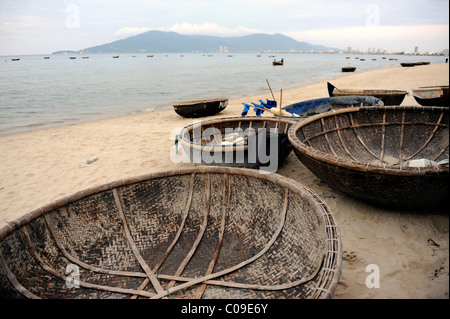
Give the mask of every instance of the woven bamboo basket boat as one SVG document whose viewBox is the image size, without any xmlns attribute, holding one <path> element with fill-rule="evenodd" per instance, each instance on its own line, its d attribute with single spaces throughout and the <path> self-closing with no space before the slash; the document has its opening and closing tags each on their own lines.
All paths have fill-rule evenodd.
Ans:
<svg viewBox="0 0 450 319">
<path fill-rule="evenodd" d="M 327 87 L 330 97 L 335 96 L 372 96 L 381 99 L 385 105 L 400 105 L 403 101 L 405 97 L 409 92 L 405 90 L 389 90 L 367 89 L 340 89 L 336 88 L 332 83 L 327 82 Z"/>
<path fill-rule="evenodd" d="M 316 115 L 292 127 L 289 132 L 289 138 L 300 161 L 316 175 L 337 190 L 375 204 L 414 209 L 429 209 L 443 206 L 449 197 L 449 168 L 448 164 L 449 152 L 449 107 L 382 106 L 384 107 L 369 107 L 349 108 Z M 424 162 L 433 165 L 423 165 Z"/>
<path fill-rule="evenodd" d="M 217 98 L 215 99 L 204 100 L 192 101 L 175 104 L 173 106 L 175 112 L 179 115 L 183 117 L 190 118 L 194 118 L 210 116 L 214 115 L 221 112 L 227 107 L 228 103 L 228 98 Z"/>
<path fill-rule="evenodd" d="M 268 159 L 264 163 L 256 154 L 258 151 L 257 147 L 261 148 L 260 152 L 268 157 L 277 154 L 277 166 L 282 164 L 283 162 L 292 151 L 292 147 L 287 136 L 288 129 L 297 122 L 293 118 L 280 117 L 230 117 L 210 120 L 186 126 L 180 133 L 176 142 L 181 144 L 184 152 L 194 164 L 252 168 L 267 167 L 271 165 Z M 235 140 L 231 142 L 226 141 L 226 136 L 236 134 L 241 136 L 241 142 L 239 143 Z M 271 147 L 271 138 L 273 138 L 272 142 L 277 142 L 277 149 L 273 148 L 273 154 Z M 263 134 L 260 139 L 256 134 Z M 263 133 L 258 133 L 260 129 Z M 225 142 L 228 144 L 221 144 Z"/>
<path fill-rule="evenodd" d="M 330 298 L 338 282 L 341 270 L 342 248 L 340 232 L 328 207 L 315 193 L 292 180 L 276 174 L 264 174 L 252 169 L 207 166 L 174 171 L 163 172 L 115 182 L 83 191 L 57 201 L 36 210 L 0 229 L 0 296 L 6 298 L 133 298 Z"/>
</svg>

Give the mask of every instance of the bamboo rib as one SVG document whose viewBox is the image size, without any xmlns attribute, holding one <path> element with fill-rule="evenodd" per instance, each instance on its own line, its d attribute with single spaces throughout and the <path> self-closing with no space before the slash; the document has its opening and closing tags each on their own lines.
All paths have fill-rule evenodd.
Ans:
<svg viewBox="0 0 450 319">
<path fill-rule="evenodd" d="M 22 285 L 19 282 L 16 276 L 11 271 L 9 267 L 8 267 L 1 251 L 0 252 L 0 269 L 1 267 L 3 272 L 7 277 L 10 282 L 18 292 L 22 294 L 24 296 L 30 299 L 43 299 L 38 296 L 34 294 L 27 289 Z"/>
<path fill-rule="evenodd" d="M 407 158 L 405 158 L 405 162 L 406 161 L 410 159 L 422 151 L 428 144 L 430 142 L 440 126 L 442 125 L 440 124 L 443 118 L 444 114 L 444 112 L 441 112 L 441 113 L 437 122 L 437 123 L 434 124 L 435 128 L 434 129 L 429 137 L 422 146 L 421 148 L 420 148 L 413 154 Z M 439 157 L 443 152 L 441 152 L 435 159 Z"/>
<path fill-rule="evenodd" d="M 306 142 L 310 140 L 325 134 L 339 130 L 352 129 L 366 127 L 376 126 L 380 126 L 399 125 L 396 123 L 374 123 L 370 124 L 363 124 L 353 125 L 337 128 L 335 128 L 312 135 L 301 142 Z M 405 125 L 412 125 L 412 126 L 421 124 L 422 125 L 428 125 L 440 127 L 447 127 L 446 125 L 433 123 L 408 122 L 403 124 Z M 379 157 L 375 155 L 377 158 Z"/>
<path fill-rule="evenodd" d="M 175 276 L 180 276 L 189 262 L 196 250 L 201 241 L 207 226 L 208 218 L 210 209 L 211 191 L 211 178 L 210 174 L 207 174 L 207 183 L 205 193 L 206 207 L 203 222 L 200 228 L 199 233 L 191 249 L 188 253 L 185 258 L 180 265 L 175 274 Z M 169 289 L 175 285 L 176 281 L 171 281 L 166 289 Z"/>
<path fill-rule="evenodd" d="M 342 138 L 341 131 L 339 128 L 339 123 L 338 125 L 337 117 L 334 117 L 336 128 L 338 129 L 337 132 L 338 138 L 341 144 L 341 145 L 345 151 L 347 155 L 355 161 L 357 161 L 356 157 L 353 156 L 349 150 L 347 146 L 344 142 Z"/>
<path fill-rule="evenodd" d="M 190 182 L 189 191 L 185 208 L 183 213 L 181 222 L 177 232 L 173 240 L 167 249 L 165 253 L 158 264 L 157 264 L 153 270 L 156 273 L 170 253 L 178 240 L 184 227 L 190 208 L 192 202 L 194 183 L 195 177 L 195 173 L 191 174 Z M 141 285 L 138 289 L 139 291 L 143 290 L 147 286 L 149 282 L 148 277 Z M 136 295 L 131 298 L 136 300 L 137 296 Z"/>
<path fill-rule="evenodd" d="M 150 268 L 141 255 L 137 247 L 136 246 L 132 237 L 124 215 L 123 210 L 122 204 L 119 197 L 118 190 L 113 188 L 113 193 L 115 202 L 118 209 L 119 215 L 123 223 L 124 228 L 126 237 L 136 258 L 143 269 L 147 275 L 152 284 L 158 293 L 162 293 L 163 289 L 158 280 L 154 272 Z"/>
<path fill-rule="evenodd" d="M 34 249 L 25 225 L 20 230 L 24 237 L 27 244 L 29 250 L 34 259 L 40 266 L 44 270 L 55 277 L 65 282 L 67 281 L 67 277 L 57 271 L 52 267 L 45 262 Z M 151 297 L 155 294 L 146 292 L 123 288 L 113 287 L 107 286 L 88 283 L 80 280 L 78 283 L 80 287 L 91 289 L 95 289 L 105 291 L 117 293 L 132 294 L 138 294 L 147 297 Z"/>
<path fill-rule="evenodd" d="M 332 143 L 330 141 L 327 133 L 324 134 L 324 135 L 327 142 L 327 144 L 329 148 L 335 157 L 336 155 L 337 157 L 336 151 L 335 153 L 333 146 L 332 148 Z M 322 117 L 321 120 L 322 131 L 325 131 L 324 119 Z"/>
<path fill-rule="evenodd" d="M 227 210 L 229 204 L 230 194 L 230 189 L 229 176 L 226 174 L 224 174 L 224 189 L 223 196 L 222 213 L 221 228 L 220 228 L 218 241 L 213 258 L 208 267 L 205 275 L 210 275 L 214 269 L 216 263 L 219 256 L 220 250 L 223 240 L 225 229 Z M 207 284 L 203 283 L 199 288 L 196 296 L 197 300 L 201 298 L 206 288 Z"/>
<path fill-rule="evenodd" d="M 349 115 L 353 130 L 358 140 L 368 152 L 370 154 L 376 159 L 377 159 L 381 158 L 377 156 L 366 144 L 361 138 L 357 131 L 356 130 L 354 123 L 354 120 L 352 114 L 350 113 Z M 383 124 L 383 131 L 385 126 Z M 384 142 L 384 136 L 383 138 L 383 144 Z"/>
<path fill-rule="evenodd" d="M 385 150 L 385 144 L 386 126 L 386 109 L 383 113 L 382 131 L 381 138 L 382 136 L 381 147 L 381 153 L 379 157 L 379 159 L 380 163 L 383 163 L 383 161 Z"/>
<path fill-rule="evenodd" d="M 53 229 L 53 223 L 47 213 L 44 216 L 47 225 L 47 229 L 48 229 L 51 236 L 55 242 L 59 250 L 60 250 L 64 257 L 74 264 L 91 271 L 101 273 L 112 275 L 126 276 L 133 277 L 147 277 L 145 273 L 134 272 L 115 270 L 106 269 L 91 265 L 84 262 L 70 254 L 65 248 L 62 243 L 59 237 L 55 233 Z M 60 209 L 65 209 L 64 207 Z"/>
<path fill-rule="evenodd" d="M 216 273 L 201 277 L 175 287 L 172 287 L 152 297 L 152 299 L 162 298 L 169 294 L 179 290 L 184 289 L 202 282 L 222 276 L 232 272 L 247 265 L 261 257 L 265 253 L 266 253 L 276 240 L 281 232 L 283 228 L 286 216 L 288 205 L 288 199 L 289 191 L 286 187 L 285 194 L 285 199 L 283 208 L 281 216 L 280 215 L 281 221 L 277 230 L 268 243 L 260 252 L 251 258 L 238 264 L 234 266 Z"/>
<path fill-rule="evenodd" d="M 406 114 L 404 110 L 402 113 L 402 123 L 400 129 L 400 136 L 399 155 L 399 159 L 400 169 L 404 168 L 403 167 L 403 149 L 404 131 L 404 125 Z"/>
</svg>

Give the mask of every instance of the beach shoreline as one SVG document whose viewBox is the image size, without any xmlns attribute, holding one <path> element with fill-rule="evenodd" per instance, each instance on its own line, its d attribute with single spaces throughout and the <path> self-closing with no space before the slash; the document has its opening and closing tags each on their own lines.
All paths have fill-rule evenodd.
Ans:
<svg viewBox="0 0 450 319">
<path fill-rule="evenodd" d="M 157 172 L 190 167 L 195 164 L 173 162 L 169 156 L 174 149 L 175 137 L 183 127 L 193 123 L 193 119 L 182 118 L 170 109 L 142 113 L 8 134 L 0 136 L 0 228 L 33 210 L 76 192 L 122 179 Z M 449 266 L 448 257 L 449 239 L 448 212 L 443 211 L 417 212 L 382 209 L 351 198 L 330 188 L 309 171 L 292 153 L 278 170 L 279 174 L 293 179 L 312 189 L 323 198 L 332 211 L 341 230 L 344 250 L 342 275 L 334 296 L 339 299 L 370 298 L 449 298 Z M 282 94 L 283 106 L 300 101 L 329 96 L 326 83 L 330 82 L 339 88 L 410 90 L 414 87 L 436 85 L 448 85 L 449 77 L 448 63 L 426 65 L 412 68 L 393 67 L 353 73 L 284 90 Z M 231 99 L 224 112 L 200 120 L 241 116 L 243 104 L 273 98 L 268 88 L 267 93 Z M 380 288 L 367 288 L 367 265 L 377 265 L 380 270 Z M 419 105 L 409 93 L 401 105 Z M 272 87 L 275 98 L 279 100 L 281 88 Z M 439 246 L 430 245 L 430 239 Z"/>
</svg>

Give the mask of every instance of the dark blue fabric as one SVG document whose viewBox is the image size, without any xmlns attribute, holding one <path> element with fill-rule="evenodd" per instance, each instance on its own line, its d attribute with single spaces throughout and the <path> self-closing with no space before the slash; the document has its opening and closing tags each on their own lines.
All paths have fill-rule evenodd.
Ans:
<svg viewBox="0 0 450 319">
<path fill-rule="evenodd" d="M 315 107 L 326 105 L 330 105 L 331 107 L 331 103 L 330 98 L 319 98 L 321 99 L 316 99 L 312 100 L 304 101 L 293 104 L 290 105 L 285 108 L 286 111 L 292 114 L 302 114 L 306 113 L 312 109 L 317 108 Z"/>
</svg>

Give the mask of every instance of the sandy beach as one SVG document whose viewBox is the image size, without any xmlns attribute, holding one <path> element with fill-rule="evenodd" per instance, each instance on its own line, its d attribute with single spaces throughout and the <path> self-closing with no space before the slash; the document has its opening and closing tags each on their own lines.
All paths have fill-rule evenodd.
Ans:
<svg viewBox="0 0 450 319">
<path fill-rule="evenodd" d="M 166 110 L 45 129 L 10 135 L 0 136 L 0 227 L 35 209 L 63 197 L 88 188 L 124 178 L 162 171 L 194 166 L 190 163 L 175 163 L 171 161 L 170 152 L 173 148 L 175 135 L 186 125 L 192 124 L 192 119 L 182 118 L 172 110 Z M 292 152 L 277 173 L 291 178 L 312 189 L 324 198 L 334 215 L 342 233 L 344 251 L 342 274 L 334 298 L 339 299 L 370 298 L 449 298 L 449 216 L 447 211 L 416 212 L 381 209 L 351 198 L 330 188 L 304 167 Z M 328 80 L 339 88 L 384 89 L 410 90 L 416 86 L 449 85 L 449 66 L 443 63 L 407 68 L 397 67 L 347 74 Z M 305 100 L 328 96 L 326 80 L 291 89 L 271 87 L 278 98 L 280 89 L 283 89 L 283 105 Z M 243 97 L 229 101 L 228 107 L 220 114 L 203 119 L 237 116 L 241 115 L 243 103 L 257 102 L 272 97 L 268 89 L 267 94 Z M 370 288 L 366 287 L 366 267 L 371 264 L 378 265 L 380 272 L 380 288 Z M 401 105 L 419 105 L 409 93 Z"/>
</svg>

